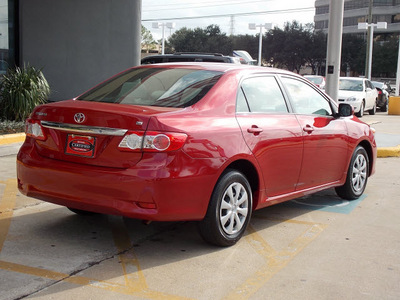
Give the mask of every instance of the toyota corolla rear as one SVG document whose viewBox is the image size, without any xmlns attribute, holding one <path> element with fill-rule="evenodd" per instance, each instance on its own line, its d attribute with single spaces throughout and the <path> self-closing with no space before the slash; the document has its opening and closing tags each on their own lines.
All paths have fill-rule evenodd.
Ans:
<svg viewBox="0 0 400 300">
<path fill-rule="evenodd" d="M 18 187 L 23 194 L 50 202 L 77 209 L 151 220 L 194 220 L 203 218 L 208 204 L 208 200 L 218 174 L 222 159 L 210 161 L 199 158 L 199 148 L 188 147 L 191 136 L 186 127 L 195 111 L 192 107 L 210 91 L 222 76 L 222 72 L 188 68 L 153 67 L 133 69 L 120 74 L 86 93 L 76 99 L 40 106 L 35 109 L 26 123 L 26 139 L 17 156 Z M 215 147 L 208 151 L 206 146 L 201 158 L 214 158 Z M 239 133 L 239 129 L 232 126 L 230 130 Z"/>
</svg>

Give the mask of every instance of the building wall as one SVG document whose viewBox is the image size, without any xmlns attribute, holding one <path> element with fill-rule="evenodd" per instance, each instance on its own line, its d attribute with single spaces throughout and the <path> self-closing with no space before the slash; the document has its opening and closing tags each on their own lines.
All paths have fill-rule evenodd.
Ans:
<svg viewBox="0 0 400 300">
<path fill-rule="evenodd" d="M 56 101 L 75 97 L 114 74 L 132 66 L 140 64 L 140 35 L 141 13 L 141 0 L 20 0 L 20 56 L 21 65 L 25 63 L 42 69 L 52 89 L 51 100 Z"/>
<path fill-rule="evenodd" d="M 375 0 L 372 9 L 373 16 L 372 21 L 373 23 L 382 22 L 387 22 L 389 28 L 385 29 L 375 29 L 375 33 L 383 33 L 387 34 L 392 33 L 400 33 L 400 0 L 385 0 L 377 1 Z M 369 0 L 345 0 L 344 5 L 343 33 L 362 33 L 364 32 L 358 29 L 358 23 L 367 22 L 369 8 Z M 318 0 L 315 2 L 316 14 L 314 18 L 316 30 L 328 31 L 329 9 L 330 0 Z"/>
</svg>

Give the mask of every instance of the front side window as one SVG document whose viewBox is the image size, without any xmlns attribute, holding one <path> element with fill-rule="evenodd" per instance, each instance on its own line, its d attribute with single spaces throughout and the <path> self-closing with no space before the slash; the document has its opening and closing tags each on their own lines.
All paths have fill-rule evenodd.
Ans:
<svg viewBox="0 0 400 300">
<path fill-rule="evenodd" d="M 249 78 L 244 80 L 241 85 L 241 90 L 238 96 L 237 104 L 240 109 L 246 108 L 241 97 L 245 96 L 244 97 L 247 101 L 248 107 L 250 112 L 265 113 L 287 113 L 288 111 L 285 100 L 283 96 L 282 92 L 274 76 L 261 76 L 259 77 Z"/>
<path fill-rule="evenodd" d="M 311 114 L 329 116 L 327 115 L 332 115 L 332 109 L 327 99 L 325 98 L 318 92 L 312 87 L 304 82 L 293 78 L 286 77 L 282 77 L 282 81 L 291 97 L 293 107 L 296 113 L 303 114 Z"/>
<path fill-rule="evenodd" d="M 150 106 L 175 107 L 186 107 L 194 104 L 204 97 L 208 91 L 212 88 L 222 75 L 222 72 L 204 70 L 177 68 L 139 68 L 129 70 L 116 77 L 112 78 L 99 86 L 94 88 L 78 98 L 77 100 L 101 102 L 126 104 Z"/>
</svg>

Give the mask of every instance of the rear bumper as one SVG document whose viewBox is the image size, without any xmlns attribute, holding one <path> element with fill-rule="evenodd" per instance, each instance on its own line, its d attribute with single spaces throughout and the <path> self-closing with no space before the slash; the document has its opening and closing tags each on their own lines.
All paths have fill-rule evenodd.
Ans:
<svg viewBox="0 0 400 300">
<path fill-rule="evenodd" d="M 127 217 L 147 220 L 164 221 L 199 220 L 203 218 L 206 212 L 211 194 L 217 178 L 216 170 L 209 167 L 211 164 L 205 160 L 194 160 L 182 153 L 171 155 L 162 154 L 145 157 L 134 167 L 125 169 L 90 166 L 56 160 L 40 156 L 33 147 L 23 144 L 17 158 L 17 166 L 18 188 L 25 195 L 64 206 L 107 214 L 121 215 Z"/>
</svg>

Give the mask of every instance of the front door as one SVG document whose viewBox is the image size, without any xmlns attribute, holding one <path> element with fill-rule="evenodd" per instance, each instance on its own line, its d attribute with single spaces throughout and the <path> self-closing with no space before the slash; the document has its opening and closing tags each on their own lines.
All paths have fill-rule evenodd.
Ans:
<svg viewBox="0 0 400 300">
<path fill-rule="evenodd" d="M 302 130 L 302 134 L 304 138 L 304 151 L 301 172 L 297 186 L 297 190 L 301 190 L 334 182 L 342 178 L 347 169 L 347 163 L 343 158 L 348 157 L 347 130 L 344 119 L 334 117 L 331 105 L 326 97 L 322 95 L 320 91 L 304 81 L 290 77 L 282 77 L 281 79 L 290 96 L 291 102 Z"/>
<path fill-rule="evenodd" d="M 295 114 L 288 113 L 288 108 L 279 85 L 275 77 L 264 75 L 245 79 L 241 84 L 238 95 L 237 104 L 237 112 L 236 116 L 244 137 L 245 141 L 257 160 L 262 171 L 267 196 L 270 197 L 284 194 L 294 192 L 300 171 L 303 153 L 303 142 L 302 131 Z"/>
</svg>

